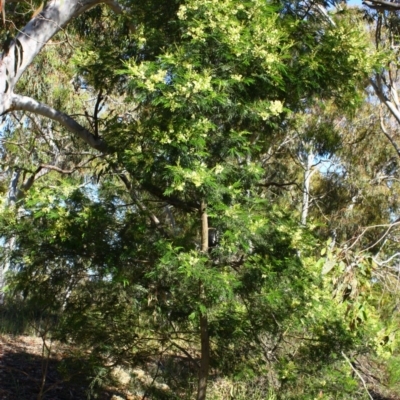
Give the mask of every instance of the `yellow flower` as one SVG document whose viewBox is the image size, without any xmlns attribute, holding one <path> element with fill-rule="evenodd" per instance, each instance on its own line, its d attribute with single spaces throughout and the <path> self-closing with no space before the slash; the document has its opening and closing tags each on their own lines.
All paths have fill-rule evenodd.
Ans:
<svg viewBox="0 0 400 400">
<path fill-rule="evenodd" d="M 187 7 L 183 5 L 181 5 L 177 14 L 179 19 L 184 20 L 186 19 L 186 15 Z"/>
<path fill-rule="evenodd" d="M 279 115 L 283 110 L 283 105 L 281 101 L 277 100 L 273 101 L 272 101 L 270 105 L 269 110 L 272 115 Z"/>
</svg>

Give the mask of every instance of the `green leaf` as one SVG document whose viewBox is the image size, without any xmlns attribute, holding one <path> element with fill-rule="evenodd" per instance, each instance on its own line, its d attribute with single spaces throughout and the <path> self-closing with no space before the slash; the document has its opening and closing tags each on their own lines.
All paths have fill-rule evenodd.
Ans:
<svg viewBox="0 0 400 400">
<path fill-rule="evenodd" d="M 336 261 L 334 260 L 326 260 L 325 264 L 324 264 L 322 269 L 321 274 L 324 275 L 328 274 L 335 266 L 336 265 Z"/>
</svg>

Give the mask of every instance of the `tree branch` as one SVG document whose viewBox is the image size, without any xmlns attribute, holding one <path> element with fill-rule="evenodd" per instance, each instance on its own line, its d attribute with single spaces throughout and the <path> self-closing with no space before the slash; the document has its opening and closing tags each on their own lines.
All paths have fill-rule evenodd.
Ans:
<svg viewBox="0 0 400 400">
<path fill-rule="evenodd" d="M 180 346 L 176 343 L 174 341 L 170 340 L 170 343 L 179 350 L 183 352 L 199 369 L 200 366 L 197 360 L 194 359 L 187 350 L 186 350 L 181 346 Z"/>
<path fill-rule="evenodd" d="M 141 211 L 146 214 L 147 214 L 151 221 L 152 225 L 158 229 L 165 235 L 165 232 L 162 226 L 161 222 L 157 217 L 156 215 L 149 211 L 146 207 L 138 198 L 134 192 L 134 190 L 131 183 L 127 177 L 122 173 L 117 173 L 118 176 L 124 184 L 128 191 L 131 198 L 135 203 L 140 210 Z"/>
<path fill-rule="evenodd" d="M 400 157 L 400 148 L 386 129 L 385 124 L 384 126 L 383 117 L 381 113 L 380 118 L 380 126 L 382 131 L 394 148 L 398 156 Z"/>
<path fill-rule="evenodd" d="M 361 381 L 364 387 L 366 392 L 371 400 L 373 400 L 373 398 L 370 393 L 368 389 L 365 381 L 361 375 L 353 365 L 349 358 L 347 357 L 343 351 L 341 353 L 344 358 L 347 362 L 353 371 L 354 371 Z"/>
<path fill-rule="evenodd" d="M 169 204 L 183 211 L 190 212 L 199 210 L 200 204 L 193 202 L 182 200 L 176 197 L 165 195 L 161 189 L 150 183 L 146 182 L 140 184 L 141 188 L 145 190 L 152 195 Z"/>
<path fill-rule="evenodd" d="M 281 182 L 283 183 L 271 181 L 268 181 L 264 183 L 258 183 L 257 186 L 260 187 L 271 187 L 269 186 L 283 187 L 295 185 L 297 185 L 297 182 L 294 181 L 290 182 Z"/>
<path fill-rule="evenodd" d="M 103 106 L 102 104 L 101 104 L 104 98 L 102 94 L 102 90 L 100 90 L 98 94 L 95 106 L 94 113 L 94 135 L 97 139 L 99 136 L 99 132 L 98 130 L 99 126 L 98 113 L 102 110 Z"/>
<path fill-rule="evenodd" d="M 363 0 L 362 4 L 370 8 L 380 10 L 392 11 L 396 11 L 400 10 L 400 3 L 396 3 L 382 0 Z"/>
<path fill-rule="evenodd" d="M 107 152 L 107 146 L 105 142 L 99 138 L 96 138 L 92 133 L 66 114 L 52 108 L 29 97 L 13 94 L 12 97 L 11 106 L 10 110 L 19 110 L 31 112 L 49 118 L 58 122 L 69 131 L 75 134 L 91 147 L 102 152 Z"/>
<path fill-rule="evenodd" d="M 7 50 L 2 53 L 0 57 L 0 115 L 9 111 L 11 104 L 13 92 L 16 85 L 21 76 L 36 56 L 52 37 L 62 29 L 72 20 L 91 8 L 99 4 L 107 4 L 116 14 L 121 14 L 124 10 L 115 0 L 53 0 L 48 2 L 41 12 L 38 15 L 31 19 L 10 44 Z"/>
<path fill-rule="evenodd" d="M 372 79 L 371 78 L 370 82 L 372 85 L 376 94 L 382 103 L 386 105 L 389 110 L 395 118 L 399 124 L 400 122 L 400 112 L 385 94 L 380 86 Z"/>
</svg>

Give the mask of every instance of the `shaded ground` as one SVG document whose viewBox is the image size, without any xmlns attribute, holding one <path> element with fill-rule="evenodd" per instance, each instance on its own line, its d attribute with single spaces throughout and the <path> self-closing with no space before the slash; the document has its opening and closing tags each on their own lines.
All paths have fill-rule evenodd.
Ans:
<svg viewBox="0 0 400 400">
<path fill-rule="evenodd" d="M 41 389 L 43 376 L 42 369 L 44 367 L 42 355 L 42 339 L 29 336 L 20 336 L 0 335 L 0 400 L 33 400 L 37 399 Z M 87 385 L 83 377 L 78 376 L 73 381 L 65 381 L 59 372 L 58 367 L 64 356 L 64 349 L 60 346 L 54 346 L 49 359 L 45 383 L 43 386 L 43 400 L 82 400 L 87 399 L 87 395 L 86 391 Z M 111 391 L 105 391 L 97 398 L 101 400 L 108 400 L 118 393 Z"/>
<path fill-rule="evenodd" d="M 2 334 L 0 338 L 0 400 L 37 400 L 42 386 L 44 365 L 42 354 L 42 339 L 33 336 L 9 335 Z M 40 399 L 47 400 L 86 400 L 88 383 L 84 376 L 75 375 L 72 380 L 66 381 L 58 370 L 62 362 L 67 359 L 69 355 L 67 347 L 53 344 L 50 359 L 49 357 L 45 383 L 43 387 L 43 395 Z M 136 396 L 112 389 L 102 391 L 95 399 L 102 400 L 133 400 L 142 399 L 144 396 Z M 400 400 L 398 396 L 384 395 L 376 391 L 370 390 L 370 394 L 374 400 Z M 160 398 L 151 396 L 145 398 Z"/>
<path fill-rule="evenodd" d="M 384 396 L 379 393 L 378 393 L 374 391 L 369 391 L 371 395 L 374 400 L 399 400 L 399 398 L 395 396 L 387 397 Z"/>
</svg>

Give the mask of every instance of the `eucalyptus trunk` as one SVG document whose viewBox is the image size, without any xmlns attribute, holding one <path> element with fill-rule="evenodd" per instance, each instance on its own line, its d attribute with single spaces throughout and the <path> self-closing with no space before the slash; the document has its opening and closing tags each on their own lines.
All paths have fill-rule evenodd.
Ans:
<svg viewBox="0 0 400 400">
<path fill-rule="evenodd" d="M 120 13 L 124 10 L 116 1 L 108 0 L 50 0 L 40 13 L 29 21 L 29 22 L 11 42 L 1 55 L 0 64 L 0 116 L 14 110 L 21 110 L 31 112 L 57 121 L 92 147 L 103 152 L 107 149 L 103 142 L 69 116 L 31 98 L 16 94 L 14 91 L 19 79 L 45 45 L 50 41 L 53 36 L 66 27 L 68 23 L 92 7 L 101 4 L 107 4 L 115 13 Z"/>
<path fill-rule="evenodd" d="M 314 171 L 313 167 L 315 155 L 311 150 L 307 156 L 306 162 L 304 166 L 305 170 L 304 172 L 303 191 L 302 211 L 301 214 L 301 225 L 307 225 L 307 220 L 310 204 L 310 190 L 311 178 Z"/>
</svg>

